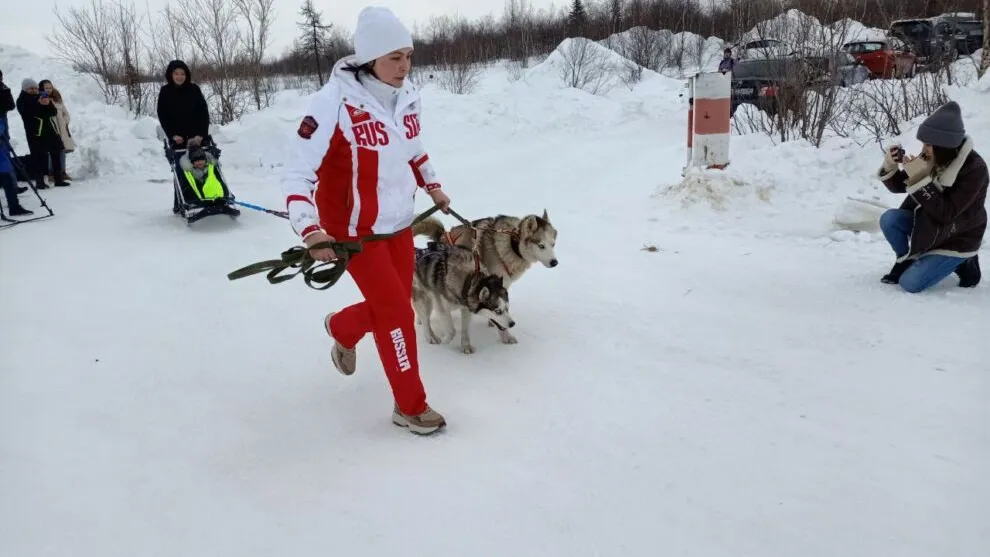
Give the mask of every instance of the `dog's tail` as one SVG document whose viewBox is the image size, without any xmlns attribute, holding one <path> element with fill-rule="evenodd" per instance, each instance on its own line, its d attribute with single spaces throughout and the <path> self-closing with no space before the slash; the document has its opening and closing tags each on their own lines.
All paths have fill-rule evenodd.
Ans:
<svg viewBox="0 0 990 557">
<path fill-rule="evenodd" d="M 428 217 L 412 226 L 412 231 L 414 236 L 428 236 L 432 241 L 437 242 L 444 236 L 446 230 L 442 222 L 433 217 Z"/>
</svg>

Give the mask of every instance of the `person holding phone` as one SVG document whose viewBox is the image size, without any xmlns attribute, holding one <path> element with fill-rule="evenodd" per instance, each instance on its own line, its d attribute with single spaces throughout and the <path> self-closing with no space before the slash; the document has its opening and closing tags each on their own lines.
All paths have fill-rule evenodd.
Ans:
<svg viewBox="0 0 990 557">
<path fill-rule="evenodd" d="M 986 161 L 975 151 L 973 139 L 966 133 L 959 105 L 951 100 L 931 114 L 920 126 L 915 137 L 924 144 L 918 156 L 906 156 L 902 145 L 892 145 L 886 150 L 883 163 L 876 175 L 890 192 L 908 194 L 899 208 L 887 210 L 880 218 L 880 227 L 896 256 L 895 265 L 881 280 L 889 284 L 898 284 L 907 292 L 916 293 L 924 291 L 954 273 L 959 277 L 959 287 L 975 287 L 981 280 L 978 253 L 987 227 L 986 199 L 989 179 Z"/>
</svg>

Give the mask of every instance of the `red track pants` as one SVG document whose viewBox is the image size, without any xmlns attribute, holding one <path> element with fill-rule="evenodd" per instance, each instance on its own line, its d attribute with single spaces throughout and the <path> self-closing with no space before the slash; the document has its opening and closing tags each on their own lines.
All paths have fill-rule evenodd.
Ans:
<svg viewBox="0 0 990 557">
<path fill-rule="evenodd" d="M 373 334 L 384 369 L 400 411 L 408 415 L 418 415 L 426 410 L 426 395 L 419 373 L 414 314 L 411 301 L 415 256 L 412 231 L 408 229 L 390 239 L 365 243 L 362 251 L 350 260 L 347 269 L 366 300 L 338 311 L 330 320 L 330 328 L 334 337 L 345 347 L 354 347 L 369 331 Z"/>
</svg>

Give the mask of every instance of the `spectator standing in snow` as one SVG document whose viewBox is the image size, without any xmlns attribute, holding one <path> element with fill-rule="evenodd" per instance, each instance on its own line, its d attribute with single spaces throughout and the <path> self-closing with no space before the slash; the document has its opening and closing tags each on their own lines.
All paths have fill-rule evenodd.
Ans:
<svg viewBox="0 0 990 557">
<path fill-rule="evenodd" d="M 0 118 L 0 184 L 3 188 L 7 203 L 8 212 L 10 216 L 25 216 L 33 214 L 33 212 L 22 207 L 17 196 L 20 192 L 17 185 L 16 175 L 14 170 L 9 139 L 9 135 L 8 122 L 6 118 Z"/>
<path fill-rule="evenodd" d="M 56 120 L 57 110 L 47 93 L 39 90 L 38 84 L 32 79 L 28 78 L 22 81 L 22 92 L 16 101 L 16 105 L 23 121 L 32 163 L 32 177 L 40 190 L 47 188 L 44 178 L 49 165 L 47 161 L 52 160 L 53 173 L 56 177 L 54 185 L 58 187 L 70 186 L 70 184 L 61 179 L 61 170 L 59 153 L 64 147 L 58 133 Z"/>
<path fill-rule="evenodd" d="M 877 176 L 891 192 L 908 194 L 900 208 L 887 210 L 881 217 L 879 225 L 898 258 L 891 271 L 881 279 L 884 283 L 899 284 L 908 292 L 917 293 L 933 286 L 954 272 L 958 275 L 960 287 L 974 287 L 980 282 L 981 274 L 977 254 L 987 227 L 986 196 L 990 180 L 986 163 L 974 149 L 973 139 L 966 134 L 959 105 L 952 100 L 938 109 L 923 122 L 917 132 L 917 139 L 924 144 L 921 156 L 904 159 L 902 147 L 895 145 L 888 149 Z M 903 162 L 904 170 L 898 167 Z"/>
<path fill-rule="evenodd" d="M 202 143 L 209 135 L 210 118 L 208 105 L 202 92 L 198 85 L 192 82 L 192 75 L 187 65 L 182 60 L 173 60 L 168 65 L 165 72 L 166 84 L 161 87 L 157 102 L 157 114 L 160 125 L 170 140 L 172 148 L 183 148 L 189 139 L 195 138 Z"/>
<path fill-rule="evenodd" d="M 0 135 L 0 140 L 7 151 L 2 155 L 9 155 L 9 144 L 10 142 L 8 113 L 16 108 L 16 105 L 10 88 L 4 83 L 2 70 L 0 73 L 0 125 L 4 129 Z M 17 181 L 17 174 L 12 164 L 9 169 L 15 188 Z"/>
<path fill-rule="evenodd" d="M 732 52 L 731 48 L 726 48 L 723 53 L 723 58 L 720 62 L 718 69 L 718 71 L 724 74 L 733 71 L 734 67 L 735 60 L 733 59 Z"/>
<path fill-rule="evenodd" d="M 16 105 L 10 88 L 4 83 L 2 70 L 0 72 L 0 122 L 4 127 L 2 138 L 9 141 L 9 127 L 8 113 L 16 108 Z"/>
<path fill-rule="evenodd" d="M 444 417 L 429 407 L 419 371 L 413 309 L 411 303 L 415 248 L 410 226 L 415 214 L 415 193 L 422 188 L 445 213 L 450 202 L 440 185 L 420 139 L 420 95 L 407 80 L 413 47 L 411 33 L 388 8 L 367 7 L 359 14 L 354 36 L 355 54 L 336 62 L 327 84 L 316 93 L 293 139 L 282 185 L 291 225 L 308 246 L 333 240 L 348 241 L 374 234 L 396 234 L 390 238 L 364 243 L 363 250 L 352 258 L 346 268 L 366 300 L 325 316 L 325 331 L 334 341 L 330 358 L 343 375 L 355 373 L 357 343 L 372 332 L 394 397 L 393 422 L 418 434 L 430 434 L 446 426 Z M 311 251 L 316 260 L 331 261 L 336 257 L 331 248 Z"/>
<path fill-rule="evenodd" d="M 67 153 L 72 153 L 75 149 L 75 143 L 69 131 L 70 116 L 61 94 L 59 90 L 55 88 L 50 80 L 42 80 L 39 84 L 41 90 L 46 92 L 50 97 L 57 110 L 56 121 L 58 132 L 63 144 L 63 149 L 59 154 L 62 173 L 61 179 L 65 181 L 71 181 L 71 177 L 67 174 L 65 161 Z M 50 161 L 49 166 L 49 178 L 53 181 L 55 181 L 53 166 Z"/>
</svg>

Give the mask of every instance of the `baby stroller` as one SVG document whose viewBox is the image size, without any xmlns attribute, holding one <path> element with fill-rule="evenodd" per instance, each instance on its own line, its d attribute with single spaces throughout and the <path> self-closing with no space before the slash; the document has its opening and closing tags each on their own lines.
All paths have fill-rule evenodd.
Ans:
<svg viewBox="0 0 990 557">
<path fill-rule="evenodd" d="M 212 191 L 197 184 L 181 166 L 181 161 L 190 149 L 173 146 L 160 125 L 157 130 L 158 137 L 163 143 L 166 159 L 169 161 L 173 177 L 173 213 L 182 217 L 189 225 L 207 216 L 225 214 L 233 218 L 240 216 L 240 210 L 235 207 L 235 197 L 229 189 L 223 176 L 219 159 L 221 151 L 212 140 L 211 136 L 206 136 L 199 148 L 212 156 L 210 174 L 219 183 L 220 191 Z"/>
</svg>

